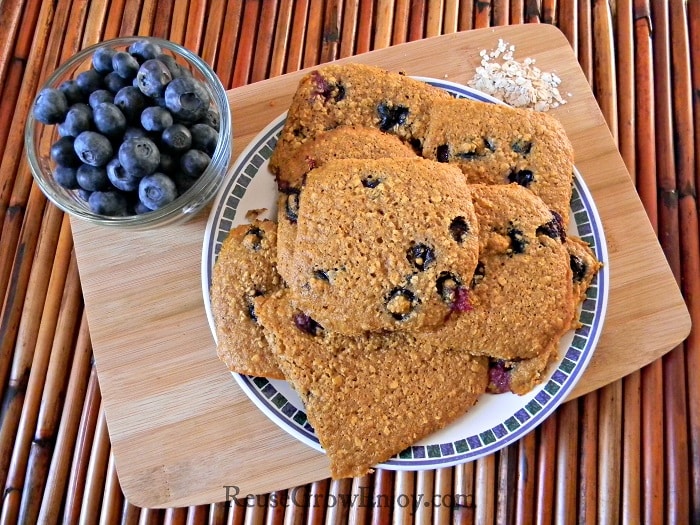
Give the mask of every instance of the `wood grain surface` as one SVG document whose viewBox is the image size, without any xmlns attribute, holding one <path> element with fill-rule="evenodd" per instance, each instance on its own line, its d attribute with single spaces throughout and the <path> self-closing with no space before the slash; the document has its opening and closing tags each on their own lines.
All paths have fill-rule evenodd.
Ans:
<svg viewBox="0 0 700 525">
<path fill-rule="evenodd" d="M 206 211 L 188 223 L 151 232 L 123 233 L 71 220 L 78 267 L 115 465 L 101 467 L 109 474 L 115 467 L 123 491 L 131 504 L 152 507 L 191 505 L 221 501 L 225 495 L 223 485 L 237 485 L 243 493 L 265 493 L 328 477 L 325 457 L 285 434 L 255 408 L 216 357 L 214 344 L 205 316 L 200 281 L 201 250 L 207 216 Z M 532 56 L 543 69 L 556 71 L 563 80 L 562 91 L 571 94 L 566 104 L 553 112 L 564 124 L 574 146 L 577 166 L 592 194 L 601 216 L 608 244 L 611 284 L 605 328 L 592 362 L 571 397 L 579 396 L 614 381 L 650 363 L 682 342 L 690 328 L 688 311 L 610 131 L 583 72 L 565 36 L 552 26 L 526 25 L 455 33 L 374 51 L 347 59 L 407 72 L 465 83 L 478 65 L 480 48 L 493 48 L 501 38 L 516 45 L 520 56 Z M 233 118 L 235 156 L 270 121 L 286 109 L 301 71 L 237 88 L 229 92 Z M 614 403 L 609 405 L 612 416 L 617 410 Z"/>
</svg>

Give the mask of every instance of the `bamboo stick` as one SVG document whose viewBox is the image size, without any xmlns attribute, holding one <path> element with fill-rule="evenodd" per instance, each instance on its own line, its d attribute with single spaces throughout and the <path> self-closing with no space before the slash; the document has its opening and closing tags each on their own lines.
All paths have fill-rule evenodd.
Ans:
<svg viewBox="0 0 700 525">
<path fill-rule="evenodd" d="M 593 391 L 585 396 L 580 402 L 582 410 L 580 428 L 581 441 L 580 452 L 580 472 L 578 512 L 578 523 L 591 523 L 596 522 L 598 513 L 598 474 L 599 460 L 598 451 L 599 447 L 598 442 L 599 435 L 598 424 L 598 391 Z"/>
<path fill-rule="evenodd" d="M 443 32 L 442 24 L 443 20 L 444 0 L 428 0 L 425 37 L 429 37 L 441 35 Z"/>
<path fill-rule="evenodd" d="M 535 523 L 539 525 L 549 524 L 553 522 L 553 505 L 551 504 L 554 500 L 554 482 L 551 473 L 556 471 L 556 441 L 558 412 L 553 412 L 540 426 L 537 432 L 539 437 L 538 444 L 538 456 L 536 502 L 537 502 Z"/>
<path fill-rule="evenodd" d="M 443 34 L 450 34 L 458 31 L 459 17 L 459 0 L 445 0 L 444 9 Z"/>
<path fill-rule="evenodd" d="M 329 487 L 329 479 L 325 479 L 314 482 L 310 485 L 309 494 L 309 499 L 307 519 L 307 523 L 310 525 L 319 525 L 324 523 L 326 509 L 325 506 L 327 499 Z"/>
<path fill-rule="evenodd" d="M 125 499 L 122 511 L 122 514 L 120 522 L 121 525 L 138 525 L 141 513 L 141 509 L 131 504 Z"/>
<path fill-rule="evenodd" d="M 476 8 L 474 12 L 474 28 L 484 28 L 490 26 L 491 10 L 491 6 L 492 0 L 484 0 L 476 3 Z"/>
<path fill-rule="evenodd" d="M 524 9 L 523 0 L 510 0 L 509 12 L 510 12 L 510 25 L 522 24 L 525 22 L 524 17 Z"/>
<path fill-rule="evenodd" d="M 572 524 L 576 522 L 578 469 L 578 425 L 579 419 L 578 402 L 574 400 L 561 405 L 557 411 L 558 415 L 556 457 L 555 513 L 555 523 Z"/>
<path fill-rule="evenodd" d="M 325 521 L 325 525 L 344 525 L 348 523 L 348 517 L 352 492 L 352 478 L 346 478 L 339 480 L 332 480 L 330 483 Z"/>
<path fill-rule="evenodd" d="M 204 34 L 208 29 L 210 20 L 207 16 L 207 2 L 204 0 L 190 0 L 190 3 L 186 21 L 186 29 L 184 41 L 184 47 L 191 50 L 200 56 L 204 38 Z M 261 22 L 263 24 L 267 22 L 263 19 Z M 274 20 L 274 16 L 271 18 Z"/>
<path fill-rule="evenodd" d="M 373 479 L 373 485 L 371 515 L 371 525 L 381 525 L 388 524 L 391 518 L 394 477 L 394 472 L 383 469 L 377 469 L 374 474 Z"/>
<path fill-rule="evenodd" d="M 541 22 L 549 24 L 555 24 L 557 19 L 556 14 L 556 0 L 542 0 L 541 13 Z"/>
<path fill-rule="evenodd" d="M 306 29 L 306 23 L 309 6 L 309 0 L 301 0 L 294 3 L 294 10 L 291 37 L 290 36 L 286 72 L 293 72 L 301 69 Z"/>
<path fill-rule="evenodd" d="M 100 525 L 107 525 L 118 522 L 121 515 L 124 499 L 119 483 L 114 463 L 114 457 L 111 452 L 108 459 L 106 478 L 104 486 L 104 492 L 102 498 L 102 503 L 100 515 Z"/>
<path fill-rule="evenodd" d="M 468 30 L 473 28 L 473 0 L 461 0 L 459 10 L 459 20 L 458 27 L 459 31 L 463 31 Z"/>
<path fill-rule="evenodd" d="M 102 405 L 99 411 L 86 475 L 85 491 L 83 496 L 80 513 L 80 517 L 81 521 L 94 523 L 98 519 L 102 498 L 110 446 L 105 417 Z"/>
<path fill-rule="evenodd" d="M 125 5 L 125 0 L 112 0 L 109 5 L 109 10 L 107 11 L 106 20 L 104 27 L 103 34 L 103 39 L 109 39 L 117 37 L 119 34 L 121 23 Z"/>
<path fill-rule="evenodd" d="M 309 10 L 307 20 L 303 62 L 303 67 L 311 67 L 319 64 L 320 60 L 322 25 L 323 18 L 321 15 L 323 11 L 323 0 L 310 0 Z"/>
<path fill-rule="evenodd" d="M 121 22 L 119 36 L 131 36 L 137 33 L 138 22 L 140 13 L 140 2 L 130 1 L 126 1 Z"/>
<path fill-rule="evenodd" d="M 220 1 L 218 2 L 210 2 L 208 8 L 206 19 L 207 23 L 201 50 L 201 55 L 202 59 L 213 67 L 216 63 L 221 48 L 220 41 L 222 37 L 223 25 L 225 14 L 225 3 Z M 287 3 L 282 4 L 289 5 Z"/>
<path fill-rule="evenodd" d="M 343 2 L 342 27 L 340 38 L 339 58 L 345 58 L 354 55 L 354 48 L 357 32 L 359 5 L 359 0 L 348 0 Z"/>
<path fill-rule="evenodd" d="M 622 382 L 618 380 L 602 388 L 599 393 L 599 438 L 598 459 L 599 463 L 598 502 L 598 518 L 603 523 L 620 523 L 620 472 L 621 458 Z"/>
<path fill-rule="evenodd" d="M 206 521 L 207 525 L 224 525 L 226 518 L 226 502 L 219 502 L 210 505 L 209 508 L 208 516 Z"/>
<path fill-rule="evenodd" d="M 408 0 L 399 0 L 395 3 L 392 39 L 392 44 L 395 45 L 406 42 L 408 35 L 409 17 L 411 10 Z"/>
<path fill-rule="evenodd" d="M 189 3 L 190 0 L 174 0 L 174 3 L 172 11 L 169 40 L 184 45 L 185 32 L 187 27 L 187 22 Z M 256 0 L 250 4 L 257 4 Z M 251 25 L 250 27 L 255 27 L 255 25 Z"/>
<path fill-rule="evenodd" d="M 534 522 L 535 486 L 536 476 L 536 467 L 537 467 L 535 455 L 536 449 L 536 432 L 529 432 L 517 442 L 518 450 L 518 465 L 517 492 L 518 496 L 516 500 L 515 522 L 519 525 L 526 525 Z"/>
<path fill-rule="evenodd" d="M 408 36 L 408 41 L 414 41 L 422 39 L 424 35 L 425 21 L 425 12 L 426 8 L 425 1 L 421 0 L 414 0 L 412 3 L 409 19 Z"/>
<path fill-rule="evenodd" d="M 274 42 L 270 66 L 269 76 L 272 77 L 278 76 L 284 73 L 284 67 L 288 44 L 290 35 L 292 18 L 292 3 L 282 1 L 280 5 L 275 33 Z"/>
<path fill-rule="evenodd" d="M 360 54 L 372 50 L 372 30 L 374 18 L 374 2 L 371 0 L 361 0 L 359 12 L 357 31 L 357 38 L 355 46 L 355 53 Z"/>
<path fill-rule="evenodd" d="M 474 481 L 475 462 L 472 461 L 467 463 L 458 465 L 454 467 L 454 474 L 453 491 L 455 495 L 455 507 L 453 513 L 453 522 L 466 525 L 474 523 L 475 514 Z"/>
<path fill-rule="evenodd" d="M 349 511 L 348 521 L 349 525 L 360 525 L 369 522 L 369 497 L 371 489 L 370 476 L 365 474 L 365 476 L 352 479 L 351 495 L 358 496 L 351 505 Z"/>
<path fill-rule="evenodd" d="M 518 446 L 514 444 L 501 449 L 498 453 L 497 490 L 496 493 L 496 523 L 514 523 L 516 514 L 517 498 L 516 487 L 517 489 Z"/>
<path fill-rule="evenodd" d="M 433 501 L 431 503 L 433 507 L 433 523 L 441 524 L 450 522 L 452 511 L 456 503 L 455 496 L 452 491 L 454 472 L 453 468 L 445 467 L 447 468 L 438 468 L 435 472 Z"/>
<path fill-rule="evenodd" d="M 153 36 L 166 39 L 169 39 L 170 33 L 171 21 L 173 10 L 174 0 L 158 0 L 152 27 L 150 34 Z"/>
<path fill-rule="evenodd" d="M 541 7 L 541 0 L 525 0 L 525 23 L 540 23 Z"/>
<path fill-rule="evenodd" d="M 66 397 L 56 440 L 55 449 L 47 477 L 46 489 L 44 493 L 38 518 L 38 523 L 58 522 L 60 515 L 70 466 L 71 456 L 70 452 L 77 436 L 80 419 L 82 401 L 85 397 L 90 373 L 91 347 L 86 316 L 83 310 Z"/>
<path fill-rule="evenodd" d="M 0 46 L 0 86 L 4 83 L 6 78 L 6 74 L 10 63 L 15 39 L 20 26 L 21 16 L 24 6 L 23 0 L 12 0 L 0 3 L 0 29 L 5 38 L 2 46 Z"/>
<path fill-rule="evenodd" d="M 492 22 L 493 26 L 503 26 L 509 24 L 509 6 L 509 0 L 493 0 L 493 7 Z"/>
<path fill-rule="evenodd" d="M 239 87 L 248 83 L 254 55 L 255 29 L 258 21 L 260 6 L 260 0 L 244 1 L 243 13 L 241 21 L 239 40 L 236 51 L 233 69 L 232 87 Z M 228 59 L 233 60 L 232 56 Z"/>
<path fill-rule="evenodd" d="M 13 60 L 10 65 L 5 84 L 3 86 L 1 96 L 4 103 L 0 105 L 0 121 L 5 122 L 11 122 L 13 115 L 15 106 L 19 98 L 24 72 L 24 64 L 19 60 Z M 10 126 L 4 126 L 0 128 L 0 156 L 4 155 L 10 131 Z"/>
<path fill-rule="evenodd" d="M 186 518 L 186 525 L 193 525 L 205 523 L 208 517 L 208 507 L 203 505 L 199 505 L 197 506 L 191 506 L 187 509 Z"/>
<path fill-rule="evenodd" d="M 80 515 L 80 507 L 86 483 L 86 475 L 90 454 L 90 449 L 95 433 L 101 399 L 97 378 L 97 373 L 94 365 L 91 371 L 77 435 L 73 452 L 69 480 L 64 508 L 64 523 L 77 523 Z"/>
<path fill-rule="evenodd" d="M 250 82 L 256 82 L 268 78 L 269 65 L 272 57 L 272 46 L 274 37 L 276 20 L 276 15 L 278 8 L 278 0 L 263 0 L 262 2 L 253 56 L 254 58 L 252 65 Z"/>
<path fill-rule="evenodd" d="M 108 6 L 106 2 L 91 2 L 88 9 L 89 9 L 87 16 L 86 23 L 82 39 L 81 48 L 84 48 L 103 40 L 103 27 L 107 14 Z"/>
<path fill-rule="evenodd" d="M 475 521 L 479 524 L 487 525 L 495 523 L 495 512 L 496 454 L 491 454 L 476 460 L 475 485 Z"/>
<path fill-rule="evenodd" d="M 158 0 L 143 0 L 140 13 L 138 28 L 136 34 L 141 35 L 150 35 L 153 31 L 154 21 Z"/>
<path fill-rule="evenodd" d="M 578 15 L 577 0 L 561 0 L 558 5 L 558 10 L 559 14 L 558 19 L 558 28 L 564 33 L 572 48 L 575 55 L 578 55 Z"/>
<path fill-rule="evenodd" d="M 288 491 L 289 505 L 285 508 L 284 525 L 300 525 L 304 523 L 306 511 L 304 504 L 308 495 L 308 486 L 304 485 L 302 486 L 294 487 Z"/>
<path fill-rule="evenodd" d="M 642 450 L 640 437 L 641 433 L 641 374 L 638 370 L 623 379 L 623 427 L 622 432 L 623 455 L 622 462 L 623 468 L 621 473 L 622 479 L 621 522 L 626 525 L 633 525 L 641 522 L 641 483 L 640 474 L 642 470 L 641 463 Z"/>
<path fill-rule="evenodd" d="M 578 0 L 578 60 L 581 68 L 589 83 L 593 83 L 593 46 L 592 11 L 591 0 Z"/>
<path fill-rule="evenodd" d="M 178 507 L 172 507 L 166 509 L 164 514 L 163 523 L 169 525 L 185 525 L 187 517 L 187 512 L 186 508 Z"/>
<path fill-rule="evenodd" d="M 394 12 L 394 2 L 390 0 L 378 0 L 376 10 L 376 14 L 375 31 L 373 43 L 373 49 L 381 49 L 391 46 L 392 24 Z"/>
<path fill-rule="evenodd" d="M 325 7 L 324 22 L 322 38 L 321 57 L 321 63 L 326 63 L 337 59 L 339 51 L 339 41 L 342 21 L 341 17 L 342 11 L 339 0 L 328 0 Z"/>
<path fill-rule="evenodd" d="M 635 114 L 634 49 L 632 0 L 620 0 L 617 4 L 615 15 L 615 28 L 614 45 L 617 55 L 617 88 L 618 128 L 618 147 L 629 172 L 634 176 L 635 170 Z"/>
<path fill-rule="evenodd" d="M 406 496 L 413 495 L 416 497 L 420 497 L 427 502 L 431 501 L 433 495 L 435 490 L 435 470 L 423 470 L 416 473 L 404 472 L 397 472 L 396 477 L 396 484 L 394 493 L 395 505 L 393 516 L 393 524 L 407 523 L 412 520 L 417 525 L 431 524 L 433 520 L 431 505 L 424 505 L 422 500 L 414 509 L 410 504 L 399 507 L 399 498 L 403 499 L 405 494 Z"/>
<path fill-rule="evenodd" d="M 593 36 L 595 44 L 594 49 L 594 74 L 593 83 L 596 99 L 616 143 L 618 139 L 618 126 L 616 102 L 617 98 L 617 78 L 615 62 L 614 38 L 612 24 L 612 14 L 607 0 L 593 0 Z"/>
</svg>

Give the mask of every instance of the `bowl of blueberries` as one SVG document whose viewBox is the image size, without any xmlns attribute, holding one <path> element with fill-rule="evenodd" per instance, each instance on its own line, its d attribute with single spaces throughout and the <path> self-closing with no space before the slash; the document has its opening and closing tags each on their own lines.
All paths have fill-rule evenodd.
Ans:
<svg viewBox="0 0 700 525">
<path fill-rule="evenodd" d="M 25 149 L 34 178 L 48 199 L 65 212 L 95 224 L 138 230 L 183 222 L 198 213 L 218 191 L 230 163 L 232 134 L 231 116 L 225 89 L 208 64 L 186 48 L 169 41 L 148 37 L 127 37 L 105 41 L 80 51 L 56 70 L 39 91 L 27 119 L 25 134 Z"/>
</svg>

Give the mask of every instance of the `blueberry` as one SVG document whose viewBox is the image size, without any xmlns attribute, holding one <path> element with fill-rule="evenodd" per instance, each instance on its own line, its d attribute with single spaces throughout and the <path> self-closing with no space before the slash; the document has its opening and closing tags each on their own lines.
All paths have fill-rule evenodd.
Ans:
<svg viewBox="0 0 700 525">
<path fill-rule="evenodd" d="M 76 154 L 74 147 L 74 138 L 65 136 L 61 138 L 52 144 L 50 151 L 50 156 L 56 164 L 60 166 L 77 168 L 80 164 L 80 160 Z"/>
<path fill-rule="evenodd" d="M 285 214 L 288 220 L 292 223 L 296 223 L 298 219 L 300 192 L 298 189 L 291 188 L 285 192 L 287 196 L 285 200 Z"/>
<path fill-rule="evenodd" d="M 114 103 L 122 112 L 128 121 L 138 123 L 142 112 L 149 104 L 149 100 L 138 88 L 131 86 L 125 86 L 117 92 L 114 99 Z"/>
<path fill-rule="evenodd" d="M 69 105 L 81 102 L 85 100 L 84 94 L 77 81 L 73 79 L 63 81 L 58 88 L 61 92 L 63 92 Z"/>
<path fill-rule="evenodd" d="M 192 177 L 198 177 L 203 173 L 209 164 L 211 159 L 207 154 L 199 150 L 191 149 L 182 155 L 180 159 L 180 167 L 186 174 Z"/>
<path fill-rule="evenodd" d="M 570 267 L 572 271 L 572 276 L 575 283 L 581 282 L 585 277 L 588 270 L 587 266 L 583 259 L 575 255 L 571 254 L 570 257 Z"/>
<path fill-rule="evenodd" d="M 79 185 L 76 176 L 76 168 L 63 166 L 57 165 L 53 172 L 54 178 L 59 185 L 67 189 L 71 190 L 78 189 Z"/>
<path fill-rule="evenodd" d="M 179 195 L 181 195 L 191 188 L 197 181 L 200 177 L 190 176 L 181 170 L 177 169 L 171 173 L 171 176 L 176 185 Z"/>
<path fill-rule="evenodd" d="M 161 140 L 166 149 L 173 152 L 184 152 L 191 148 L 192 142 L 192 135 L 189 129 L 185 126 L 181 124 L 174 124 L 163 130 Z"/>
<path fill-rule="evenodd" d="M 165 64 L 155 59 L 148 59 L 140 67 L 136 76 L 138 88 L 146 95 L 152 97 L 159 97 L 163 95 L 168 84 L 173 78 L 171 72 Z"/>
<path fill-rule="evenodd" d="M 435 262 L 435 254 L 433 248 L 426 244 L 418 243 L 410 246 L 406 253 L 407 261 L 420 271 L 423 271 L 431 267 Z"/>
<path fill-rule="evenodd" d="M 142 39 L 133 43 L 129 46 L 128 51 L 132 56 L 140 62 L 144 62 L 150 59 L 153 59 L 163 53 L 161 47 L 157 44 L 148 40 Z"/>
<path fill-rule="evenodd" d="M 157 171 L 167 174 L 171 175 L 178 171 L 179 165 L 179 160 L 167 153 L 160 151 L 160 161 L 158 166 Z"/>
<path fill-rule="evenodd" d="M 138 127 L 128 126 L 124 132 L 123 136 L 123 140 L 127 140 L 133 138 L 139 138 L 148 137 L 147 133 L 142 127 Z"/>
<path fill-rule="evenodd" d="M 206 124 L 199 123 L 189 127 L 192 135 L 192 144 L 193 148 L 203 151 L 212 157 L 218 143 L 219 135 L 215 129 Z"/>
<path fill-rule="evenodd" d="M 255 322 L 257 323 L 258 319 L 255 313 L 254 303 L 253 298 L 261 296 L 265 294 L 262 291 L 256 290 L 251 294 L 247 294 L 243 297 L 246 304 L 248 316 Z"/>
<path fill-rule="evenodd" d="M 405 321 L 413 312 L 420 302 L 413 292 L 403 287 L 396 287 L 388 293 L 385 304 L 387 310 L 396 321 Z"/>
<path fill-rule="evenodd" d="M 155 57 L 155 58 L 164 64 L 168 69 L 173 79 L 181 77 L 183 69 L 173 56 L 162 53 Z"/>
<path fill-rule="evenodd" d="M 110 181 L 107 175 L 107 170 L 103 167 L 98 167 L 87 164 L 82 164 L 78 169 L 76 175 L 77 181 L 81 188 L 90 192 L 97 191 L 105 191 L 111 188 Z"/>
<path fill-rule="evenodd" d="M 220 116 L 217 110 L 211 107 L 206 114 L 200 122 L 200 123 L 209 125 L 217 131 L 220 131 Z"/>
<path fill-rule="evenodd" d="M 346 93 L 343 84 L 330 82 L 319 73 L 315 71 L 312 74 L 313 89 L 312 96 L 320 97 L 324 103 L 330 101 L 337 102 L 345 98 Z"/>
<path fill-rule="evenodd" d="M 362 179 L 361 182 L 364 187 L 370 189 L 376 188 L 382 181 L 382 179 L 375 177 L 377 176 L 372 175 L 368 175 L 368 176 Z"/>
<path fill-rule="evenodd" d="M 523 155 L 528 155 L 531 151 L 532 146 L 532 142 L 525 140 L 521 138 L 513 142 L 511 145 L 512 150 L 517 153 Z"/>
<path fill-rule="evenodd" d="M 505 361 L 501 360 L 489 360 L 487 391 L 492 394 L 499 394 L 511 391 L 511 368 L 507 368 Z"/>
<path fill-rule="evenodd" d="M 407 107 L 399 105 L 393 106 L 386 102 L 382 102 L 377 107 L 377 112 L 379 119 L 379 129 L 382 131 L 387 132 L 405 124 L 409 114 L 409 110 Z"/>
<path fill-rule="evenodd" d="M 522 170 L 512 170 L 508 176 L 508 180 L 512 183 L 516 183 L 522 186 L 527 188 L 531 183 L 535 181 L 534 175 L 531 170 L 524 169 Z"/>
<path fill-rule="evenodd" d="M 131 174 L 138 177 L 142 177 L 150 174 L 154 172 L 158 166 L 160 161 L 160 153 L 155 143 L 147 137 L 142 138 L 132 138 L 124 141 L 121 145 L 118 152 L 118 157 L 121 164 L 124 169 Z"/>
<path fill-rule="evenodd" d="M 484 148 L 489 151 L 491 152 L 495 152 L 496 150 L 496 146 L 494 140 L 489 137 L 483 137 L 482 139 L 484 144 Z"/>
<path fill-rule="evenodd" d="M 65 95 L 61 90 L 53 88 L 45 88 L 40 92 L 35 100 L 33 110 L 33 114 L 36 120 L 45 124 L 56 124 L 63 121 L 68 110 L 68 102 Z"/>
<path fill-rule="evenodd" d="M 91 126 L 93 114 L 92 110 L 87 104 L 81 103 L 77 103 L 70 107 L 63 122 L 58 127 L 58 131 L 61 136 L 66 136 L 77 137 L 81 132 L 89 130 Z"/>
<path fill-rule="evenodd" d="M 144 109 L 140 117 L 141 126 L 147 131 L 152 132 L 161 132 L 173 125 L 173 118 L 171 113 L 166 109 L 156 106 L 152 106 Z"/>
<path fill-rule="evenodd" d="M 115 104 L 104 102 L 98 105 L 94 110 L 93 120 L 98 131 L 108 137 L 113 138 L 123 135 L 127 125 L 126 118 L 122 112 Z"/>
<path fill-rule="evenodd" d="M 317 269 L 313 271 L 313 276 L 317 279 L 330 283 L 330 277 L 327 271 L 321 269 Z"/>
<path fill-rule="evenodd" d="M 127 215 L 127 200 L 124 195 L 116 191 L 94 191 L 89 197 L 88 203 L 93 213 L 110 216 L 122 216 Z"/>
<path fill-rule="evenodd" d="M 114 94 L 110 91 L 106 89 L 99 89 L 90 94 L 88 101 L 90 107 L 94 110 L 96 106 L 103 102 L 114 103 Z"/>
<path fill-rule="evenodd" d="M 81 161 L 92 166 L 105 166 L 113 156 L 113 150 L 112 145 L 107 137 L 98 133 L 91 131 L 84 131 L 76 137 L 74 145 L 75 152 Z"/>
<path fill-rule="evenodd" d="M 510 240 L 510 249 L 512 253 L 519 254 L 524 253 L 526 247 L 528 243 L 524 236 L 522 231 L 512 226 L 508 229 L 507 233 Z"/>
<path fill-rule="evenodd" d="M 139 200 L 138 200 L 134 206 L 134 213 L 138 215 L 141 215 L 153 211 L 145 205 Z"/>
<path fill-rule="evenodd" d="M 106 74 L 114 70 L 112 64 L 113 58 L 116 53 L 114 49 L 103 47 L 98 49 L 93 53 L 92 60 L 93 69 L 101 73 Z"/>
<path fill-rule="evenodd" d="M 112 65 L 114 72 L 124 79 L 126 79 L 130 82 L 136 75 L 139 69 L 139 63 L 136 58 L 127 52 L 123 51 L 119 51 L 114 54 L 112 61 Z"/>
<path fill-rule="evenodd" d="M 122 77 L 117 73 L 113 71 L 107 74 L 104 78 L 104 84 L 106 89 L 113 93 L 117 93 L 121 89 L 131 85 L 131 81 Z"/>
<path fill-rule="evenodd" d="M 306 314 L 298 312 L 293 315 L 293 321 L 296 327 L 300 330 L 308 334 L 313 336 L 317 336 L 322 334 L 324 329 L 320 324 Z"/>
<path fill-rule="evenodd" d="M 558 239 L 562 242 L 566 242 L 566 232 L 561 215 L 559 213 L 552 211 L 552 220 L 538 227 L 536 231 L 536 235 L 545 235 L 553 239 Z"/>
<path fill-rule="evenodd" d="M 245 234 L 242 240 L 242 245 L 249 250 L 254 251 L 259 251 L 262 246 L 262 242 L 264 235 L 263 231 L 259 227 L 251 226 Z"/>
<path fill-rule="evenodd" d="M 448 144 L 442 144 L 437 147 L 436 154 L 436 160 L 439 162 L 445 163 L 449 162 L 450 153 L 450 149 Z"/>
<path fill-rule="evenodd" d="M 88 203 L 90 195 L 94 192 L 80 188 L 76 191 L 80 199 Z"/>
<path fill-rule="evenodd" d="M 109 182 L 117 189 L 128 192 L 137 190 L 141 177 L 136 176 L 125 171 L 120 162 L 118 157 L 114 157 L 106 166 L 106 176 Z"/>
<path fill-rule="evenodd" d="M 466 220 L 463 216 L 457 216 L 450 222 L 449 230 L 453 238 L 456 242 L 461 243 L 465 240 L 470 231 L 470 227 Z"/>
<path fill-rule="evenodd" d="M 451 305 L 454 304 L 458 296 L 458 290 L 461 286 L 461 280 L 451 272 L 443 271 L 441 273 L 436 281 L 436 291 L 443 301 Z"/>
<path fill-rule="evenodd" d="M 186 77 L 183 77 L 172 80 L 165 89 L 165 102 L 167 107 L 176 117 L 189 122 L 195 122 L 205 116 L 209 108 L 210 98 L 204 86 L 197 79 Z"/>
<path fill-rule="evenodd" d="M 103 86 L 103 78 L 100 73 L 93 69 L 88 70 L 80 73 L 75 79 L 78 85 L 83 92 L 84 96 L 88 96 L 93 92 L 99 89 Z"/>
<path fill-rule="evenodd" d="M 485 276 L 485 267 L 483 261 L 478 261 L 476 268 L 475 268 L 473 277 L 471 283 L 471 287 L 473 288 L 481 283 L 481 282 Z"/>
<path fill-rule="evenodd" d="M 156 172 L 141 179 L 138 188 L 139 200 L 146 206 L 152 210 L 158 209 L 175 200 L 178 194 L 176 186 L 172 179 L 165 174 Z"/>
</svg>

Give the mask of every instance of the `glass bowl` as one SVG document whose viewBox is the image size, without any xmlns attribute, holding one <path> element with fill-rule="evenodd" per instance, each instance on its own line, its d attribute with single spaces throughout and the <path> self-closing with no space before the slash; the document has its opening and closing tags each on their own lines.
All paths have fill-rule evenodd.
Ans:
<svg viewBox="0 0 700 525">
<path fill-rule="evenodd" d="M 25 131 L 25 149 L 30 167 L 35 180 L 48 199 L 66 213 L 94 224 L 130 230 L 145 230 L 166 225 L 181 223 L 196 215 L 216 194 L 226 174 L 231 157 L 232 143 L 232 128 L 230 108 L 224 87 L 210 66 L 199 57 L 187 49 L 172 42 L 152 37 L 138 37 L 118 38 L 102 42 L 82 50 L 60 66 L 48 79 L 39 91 L 45 88 L 58 88 L 64 81 L 76 78 L 78 74 L 91 68 L 93 53 L 102 48 L 110 48 L 119 51 L 125 51 L 136 41 L 146 41 L 159 45 L 163 54 L 172 56 L 181 68 L 185 68 L 202 83 L 210 98 L 210 108 L 219 114 L 219 130 L 218 141 L 212 154 L 210 163 L 192 185 L 171 202 L 153 211 L 122 216 L 111 216 L 94 213 L 77 190 L 67 189 L 58 183 L 53 173 L 56 166 L 50 155 L 51 145 L 60 138 L 58 126 L 43 124 L 34 117 L 33 109 L 29 111 Z"/>
</svg>

